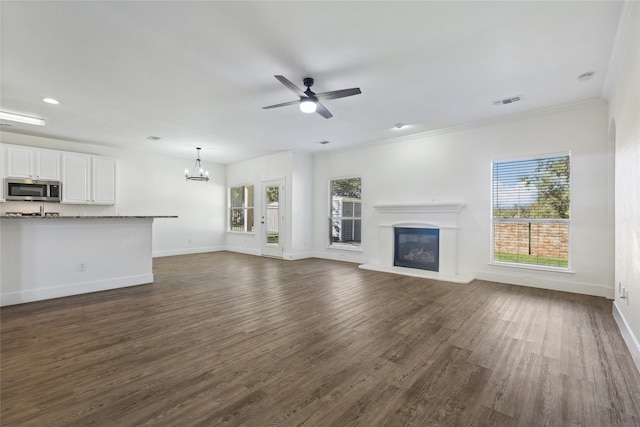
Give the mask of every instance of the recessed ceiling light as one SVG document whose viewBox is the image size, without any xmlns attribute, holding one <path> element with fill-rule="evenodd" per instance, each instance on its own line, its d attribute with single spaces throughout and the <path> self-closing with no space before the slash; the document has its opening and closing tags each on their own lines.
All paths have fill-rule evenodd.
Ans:
<svg viewBox="0 0 640 427">
<path fill-rule="evenodd" d="M 577 79 L 581 82 L 586 81 L 590 79 L 594 76 L 595 72 L 585 72 L 577 77 Z"/>
<path fill-rule="evenodd" d="M 331 141 L 323 140 L 325 141 L 320 141 L 317 143 L 324 145 L 331 143 L 329 142 Z"/>
<path fill-rule="evenodd" d="M 402 123 L 396 123 L 393 128 L 395 130 L 399 130 L 407 126 L 406 124 Z"/>
<path fill-rule="evenodd" d="M 57 105 L 59 104 L 59 101 L 55 99 L 51 98 L 43 98 L 42 100 L 47 103 Z"/>
<path fill-rule="evenodd" d="M 41 126 L 45 126 L 45 121 L 44 119 L 27 116 L 11 113 L 0 111 L 0 119 L 12 121 L 22 123 Z"/>
<path fill-rule="evenodd" d="M 155 136 L 149 136 L 145 138 L 148 140 L 156 141 L 161 139 L 161 137 Z"/>
</svg>

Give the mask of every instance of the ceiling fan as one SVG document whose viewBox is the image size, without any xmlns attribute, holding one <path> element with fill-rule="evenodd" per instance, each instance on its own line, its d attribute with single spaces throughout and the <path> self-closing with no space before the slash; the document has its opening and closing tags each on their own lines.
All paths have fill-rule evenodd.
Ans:
<svg viewBox="0 0 640 427">
<path fill-rule="evenodd" d="M 309 77 L 303 78 L 303 83 L 306 88 L 304 92 L 285 77 L 280 75 L 273 76 L 293 92 L 301 98 L 298 100 L 263 107 L 263 109 L 268 109 L 292 105 L 299 104 L 301 111 L 308 113 L 316 112 L 326 119 L 330 119 L 333 115 L 318 101 L 336 99 L 356 95 L 361 93 L 360 88 L 352 88 L 314 94 L 310 87 L 314 84 L 314 79 Z"/>
</svg>

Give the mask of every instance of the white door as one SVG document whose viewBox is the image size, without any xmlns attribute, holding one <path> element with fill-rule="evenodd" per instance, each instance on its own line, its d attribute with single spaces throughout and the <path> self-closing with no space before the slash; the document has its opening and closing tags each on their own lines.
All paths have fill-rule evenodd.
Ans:
<svg viewBox="0 0 640 427">
<path fill-rule="evenodd" d="M 284 250 L 284 239 L 283 232 L 285 228 L 285 201 L 284 180 L 274 180 L 262 182 L 262 216 L 261 220 L 262 228 L 262 256 L 282 257 Z"/>
</svg>

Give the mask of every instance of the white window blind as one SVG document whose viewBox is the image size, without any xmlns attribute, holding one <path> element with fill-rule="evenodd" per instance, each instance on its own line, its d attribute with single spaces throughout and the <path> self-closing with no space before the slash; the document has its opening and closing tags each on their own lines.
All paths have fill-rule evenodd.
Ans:
<svg viewBox="0 0 640 427">
<path fill-rule="evenodd" d="M 561 268 L 569 268 L 570 186 L 570 158 L 568 154 L 557 156 L 501 162 L 493 162 L 493 213 L 492 217 L 493 241 L 492 261 L 499 262 Z"/>
</svg>

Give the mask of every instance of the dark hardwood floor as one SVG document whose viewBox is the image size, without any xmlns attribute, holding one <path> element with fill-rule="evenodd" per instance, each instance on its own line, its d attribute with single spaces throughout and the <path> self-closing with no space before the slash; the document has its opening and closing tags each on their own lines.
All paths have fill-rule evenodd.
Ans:
<svg viewBox="0 0 640 427">
<path fill-rule="evenodd" d="M 286 261 L 221 252 L 154 259 L 155 284 L 2 308 L 1 317 L 1 426 L 190 426 L 194 425 L 303 426 L 636 426 L 640 425 L 640 378 L 611 314 L 611 301 L 600 298 L 479 281 L 461 285 L 360 270 L 357 265 L 316 259 Z"/>
</svg>

